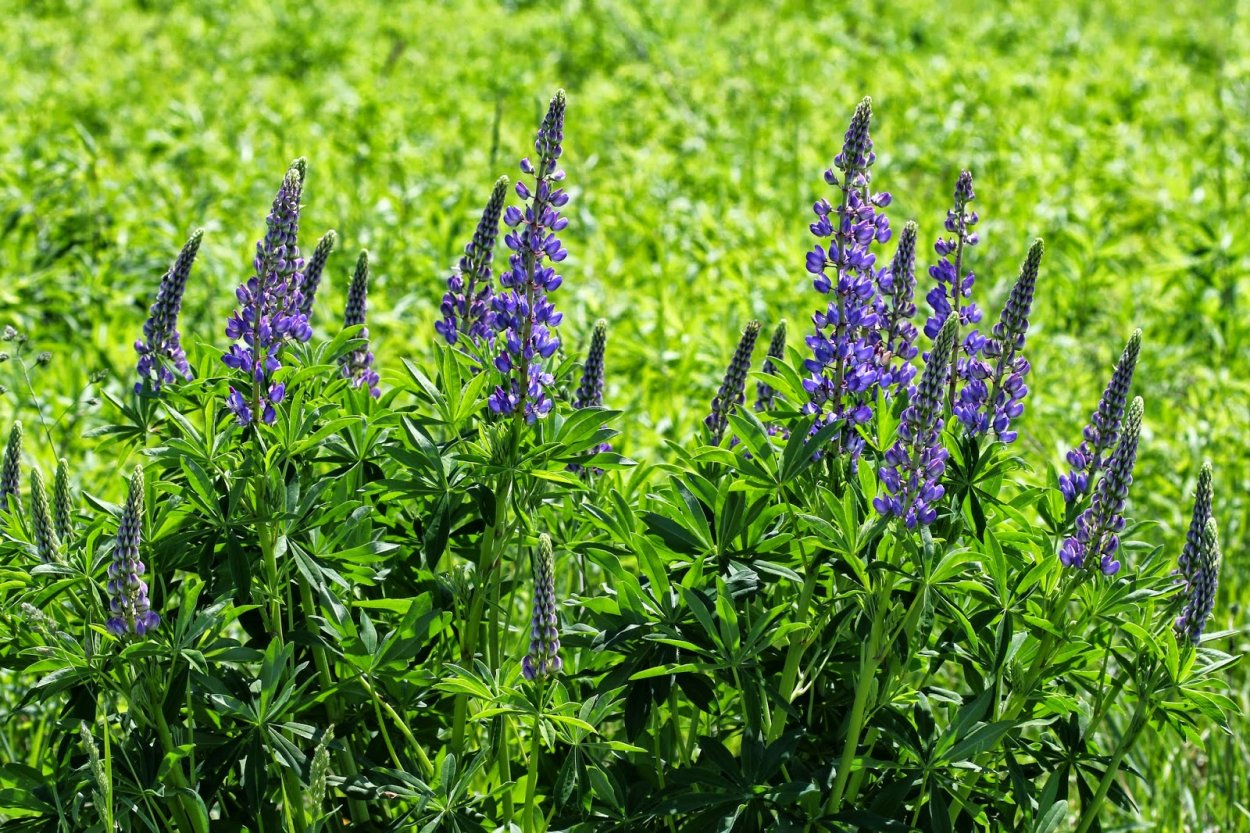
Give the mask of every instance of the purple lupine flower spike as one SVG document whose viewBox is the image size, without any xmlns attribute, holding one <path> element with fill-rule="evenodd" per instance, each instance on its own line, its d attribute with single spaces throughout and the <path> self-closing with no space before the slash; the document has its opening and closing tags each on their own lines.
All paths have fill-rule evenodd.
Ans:
<svg viewBox="0 0 1250 833">
<path fill-rule="evenodd" d="M 1031 308 L 1044 247 L 1040 238 L 1030 248 L 1024 264 L 1002 311 L 999 322 L 994 325 L 991 338 L 985 340 L 982 352 L 984 359 L 969 359 L 968 365 L 977 364 L 978 372 L 970 373 L 953 411 L 972 435 L 993 431 L 997 439 L 1005 443 L 1012 443 L 1018 435 L 1011 428 L 1012 421 L 1024 412 L 1023 400 L 1029 390 L 1023 381 L 1032 367 L 1022 354 L 1029 325 L 1028 318 Z"/>
<path fill-rule="evenodd" d="M 257 419 L 271 425 L 276 419 L 276 407 L 285 397 L 285 384 L 273 382 L 273 374 L 281 368 L 280 353 L 287 341 L 307 342 L 312 331 L 302 308 L 303 261 L 297 244 L 300 203 L 305 172 L 304 159 L 298 159 L 289 169 L 277 194 L 267 221 L 267 234 L 257 245 L 253 277 L 235 291 L 239 306 L 227 322 L 226 335 L 236 341 L 222 357 L 223 364 L 248 376 L 250 395 L 232 386 L 226 403 L 240 425 L 248 425 Z"/>
<path fill-rule="evenodd" d="M 307 319 L 311 320 L 313 306 L 316 293 L 319 287 L 326 263 L 337 242 L 337 235 L 334 230 L 330 230 L 319 240 L 310 259 L 304 271 L 300 291 L 301 299 L 300 310 Z"/>
<path fill-rule="evenodd" d="M 31 517 L 32 535 L 37 552 L 44 564 L 61 560 L 61 545 L 52 518 L 45 486 L 42 475 L 38 468 L 32 468 L 30 473 L 31 495 Z"/>
<path fill-rule="evenodd" d="M 543 533 L 539 540 L 539 547 L 534 562 L 534 595 L 530 647 L 522 663 L 522 674 L 528 681 L 553 676 L 562 669 L 562 661 L 559 655 L 560 646 L 556 602 L 553 552 L 551 539 Z"/>
<path fill-rule="evenodd" d="M 825 309 L 812 315 L 816 331 L 806 339 L 813 356 L 804 363 L 811 376 L 803 382 L 811 400 L 804 406 L 805 412 L 818 415 L 813 431 L 833 422 L 842 425 L 837 447 L 849 454 L 853 468 L 864 445 L 855 427 L 871 419 L 873 394 L 882 377 L 878 352 L 880 318 L 876 293 L 878 277 L 872 243 L 886 244 L 892 235 L 887 217 L 877 211 L 889 205 L 892 197 L 887 193 L 870 194 L 870 169 L 875 160 L 869 129 L 872 113 L 870 99 L 864 99 L 856 110 L 846 134 L 842 152 L 834 159 L 834 167 L 824 173 L 826 182 L 841 192 L 837 207 L 822 198 L 812 208 L 818 219 L 808 227 L 816 237 L 829 240 L 829 245 L 818 244 L 807 254 L 806 265 L 817 291 L 831 298 Z"/>
<path fill-rule="evenodd" d="M 1140 349 L 1142 330 L 1138 329 L 1130 337 L 1089 423 L 1083 431 L 1084 439 L 1079 446 L 1068 453 L 1067 460 L 1072 469 L 1059 477 L 1060 489 L 1067 503 L 1074 503 L 1086 494 L 1092 486 L 1098 472 L 1106 465 L 1108 456 L 1116 444 L 1120 425 Z"/>
<path fill-rule="evenodd" d="M 898 247 L 889 267 L 878 274 L 878 310 L 881 321 L 882 374 L 879 383 L 887 393 L 903 392 L 910 386 L 917 370 L 911 362 L 919 352 L 916 343 L 918 330 L 912 320 L 917 310 L 914 300 L 916 247 L 918 227 L 914 221 L 907 221 L 901 233 Z"/>
<path fill-rule="evenodd" d="M 1207 522 L 1212 516 L 1213 493 L 1212 478 L 1212 468 L 1209 461 L 1204 461 L 1198 478 L 1191 520 L 1184 546 L 1178 560 L 1178 575 L 1187 585 L 1192 584 L 1193 576 L 1201 561 L 1202 539 Z"/>
<path fill-rule="evenodd" d="M 120 638 L 130 631 L 140 637 L 159 626 L 160 616 L 150 609 L 147 584 L 142 578 L 146 569 L 140 558 L 140 549 L 144 510 L 144 483 L 142 467 L 136 467 L 130 481 L 127 501 L 122 513 L 112 559 L 108 572 L 107 588 L 110 615 L 106 623 L 107 630 Z"/>
<path fill-rule="evenodd" d="M 346 354 L 341 360 L 342 373 L 344 377 L 350 379 L 354 388 L 366 387 L 374 398 L 378 398 L 380 394 L 378 373 L 373 369 L 374 356 L 368 345 L 369 334 L 366 326 L 367 290 L 369 272 L 368 251 L 361 251 L 349 289 L 344 321 L 344 327 L 361 326 L 357 338 L 365 340 L 365 345 Z"/>
<path fill-rule="evenodd" d="M 1119 440 L 1107 463 L 1105 473 L 1096 486 L 1091 504 L 1076 520 L 1076 535 L 1067 539 L 1061 548 L 1060 559 L 1065 566 L 1080 568 L 1086 566 L 1087 559 L 1097 558 L 1101 571 L 1107 575 L 1114 575 L 1120 569 L 1120 562 L 1114 558 L 1119 546 L 1118 534 L 1125 526 L 1123 511 L 1131 483 L 1143 413 L 1142 399 L 1137 396 L 1129 406 L 1119 433 Z"/>
<path fill-rule="evenodd" d="M 16 500 L 20 499 L 20 470 L 23 430 L 21 421 L 15 421 L 11 429 L 0 470 L 0 511 L 8 510 L 8 499 L 11 495 Z"/>
<path fill-rule="evenodd" d="M 766 357 L 761 368 L 762 374 L 773 375 L 776 369 L 774 360 L 784 360 L 787 336 L 787 325 L 784 320 L 779 322 L 772 335 Z M 756 400 L 754 407 L 756 412 L 764 412 L 772 410 L 776 397 L 776 392 L 766 381 L 757 381 Z"/>
<path fill-rule="evenodd" d="M 751 321 L 744 330 L 718 391 L 712 401 L 710 412 L 704 420 L 712 445 L 719 445 L 728 424 L 728 418 L 734 407 L 745 403 L 745 384 L 750 371 L 752 353 L 761 328 L 760 321 Z"/>
<path fill-rule="evenodd" d="M 583 373 L 572 403 L 573 408 L 602 407 L 605 374 L 604 363 L 607 329 L 607 321 L 600 318 L 595 324 L 590 345 L 583 368 Z"/>
<path fill-rule="evenodd" d="M 523 158 L 520 166 L 523 173 L 534 176 L 534 190 L 519 181 L 514 189 L 525 207 L 510 206 L 504 213 L 504 223 L 514 230 L 505 235 L 505 243 L 512 252 L 508 267 L 499 277 L 501 291 L 492 298 L 493 325 L 500 348 L 493 364 L 505 378 L 489 398 L 490 409 L 498 415 L 514 414 L 531 423 L 549 413 L 553 404 L 548 392 L 555 379 L 543 365 L 560 347 L 559 337 L 552 331 L 563 319 L 547 296 L 559 288 L 563 279 L 547 261 L 557 265 L 568 256 L 557 236 L 569 223 L 559 212 L 569 201 L 568 193 L 560 185 L 566 174 L 557 166 L 562 150 L 566 95 L 561 89 L 553 98 L 535 140 L 538 163 Z"/>
<path fill-rule="evenodd" d="M 150 314 L 143 328 L 143 338 L 136 341 L 134 346 L 139 358 L 137 364 L 138 381 L 135 385 L 135 392 L 142 392 L 146 383 L 153 392 L 159 391 L 162 385 L 176 383 L 175 369 L 184 379 L 190 379 L 191 373 L 181 342 L 178 319 L 188 278 L 202 241 L 203 229 L 197 229 L 186 242 L 171 267 L 161 279 L 154 302 L 150 308 Z"/>
<path fill-rule="evenodd" d="M 1178 635 L 1193 644 L 1198 644 L 1213 610 L 1217 590 L 1221 557 L 1217 526 L 1215 518 L 1207 518 L 1201 537 L 1200 545 L 1191 563 L 1192 575 L 1186 589 L 1186 601 L 1182 612 L 1174 624 Z"/>
<path fill-rule="evenodd" d="M 945 493 L 940 481 L 949 454 L 940 442 L 944 423 L 942 399 L 947 379 L 952 370 L 958 326 L 953 316 L 943 326 L 927 359 L 919 383 L 910 388 L 908 405 L 902 412 L 897 441 L 887 452 L 878 474 L 886 491 L 874 499 L 874 507 L 883 515 L 892 515 L 902 518 L 908 528 L 930 524 L 937 518 L 935 504 Z"/>
<path fill-rule="evenodd" d="M 456 344 L 463 333 L 474 345 L 489 344 L 494 338 L 491 315 L 493 253 L 509 182 L 508 177 L 503 176 L 496 181 L 490 198 L 482 214 L 471 241 L 466 245 L 457 267 L 447 281 L 448 288 L 440 306 L 441 320 L 435 323 L 435 329 L 450 344 Z"/>
</svg>

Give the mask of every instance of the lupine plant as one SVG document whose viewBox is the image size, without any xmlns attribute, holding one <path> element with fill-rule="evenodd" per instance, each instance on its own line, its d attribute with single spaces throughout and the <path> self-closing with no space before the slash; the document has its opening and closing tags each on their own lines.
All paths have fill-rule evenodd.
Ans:
<svg viewBox="0 0 1250 833">
<path fill-rule="evenodd" d="M 907 222 L 894 242 L 876 177 L 870 102 L 861 102 L 825 176 L 806 264 L 819 298 L 806 340 L 790 345 L 779 313 L 764 362 L 751 363 L 762 323 L 748 322 L 722 380 L 689 402 L 707 417 L 700 437 L 673 438 L 659 463 L 624 458 L 603 393 L 614 367 L 605 327 L 555 310 L 553 292 L 585 275 L 593 259 L 565 243 L 565 94 L 555 94 L 508 208 L 501 178 L 446 290 L 427 354 L 394 358 L 373 346 L 366 325 L 367 256 L 357 262 L 342 329 L 313 334 L 307 319 L 335 237 L 328 233 L 305 266 L 297 240 L 306 165 L 297 161 L 284 176 L 246 283 L 213 306 L 227 333 L 178 333 L 178 303 L 199 233 L 153 287 L 157 299 L 139 345 L 142 378 L 111 390 L 115 421 L 91 439 L 118 472 L 98 495 L 73 458 L 59 459 L 50 504 L 39 465 L 59 458 L 56 448 L 13 427 L 1 474 L 0 666 L 20 695 L 0 707 L 24 740 L 0 771 L 0 827 L 17 830 L 155 831 L 656 831 L 1088 831 L 1133 822 L 1137 741 L 1149 732 L 1199 745 L 1201 725 L 1223 726 L 1233 703 L 1222 691 L 1226 636 L 1207 627 L 1218 602 L 1220 508 L 1210 466 L 1202 468 L 1184 549 L 1145 546 L 1133 470 L 1154 464 L 1143 399 L 1129 397 L 1142 337 L 1134 333 L 1062 479 L 1034 437 L 1026 405 L 1031 386 L 1066 392 L 1066 382 L 1033 374 L 1024 347 L 1048 271 L 1036 241 L 1013 284 L 982 275 L 977 288 L 1006 297 L 998 322 L 982 334 L 967 257 L 978 239 L 971 174 L 959 175 L 952 205 Z M 940 227 L 929 319 L 915 323 L 917 242 Z M 570 108 L 570 170 L 588 158 Z M 501 219 L 510 262 L 495 275 L 491 257 Z M 562 340 L 590 345 L 583 362 L 561 357 Z M 29 468 L 29 502 L 17 486 Z"/>
</svg>

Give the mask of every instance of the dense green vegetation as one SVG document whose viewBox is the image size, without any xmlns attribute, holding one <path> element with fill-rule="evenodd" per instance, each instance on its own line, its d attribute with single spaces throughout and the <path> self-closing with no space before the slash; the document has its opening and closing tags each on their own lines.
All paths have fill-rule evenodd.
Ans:
<svg viewBox="0 0 1250 833">
<path fill-rule="evenodd" d="M 333 227 L 340 235 L 317 306 L 323 334 L 339 319 L 356 250 L 371 252 L 369 331 L 384 389 L 414 385 L 401 358 L 437 376 L 437 300 L 497 176 L 513 175 L 555 88 L 566 88 L 570 103 L 564 155 L 572 195 L 560 300 L 565 355 L 581 356 L 597 317 L 610 322 L 605 405 L 620 411 L 614 448 L 644 465 L 620 475 L 634 497 L 659 488 L 693 442 L 744 324 L 788 320 L 796 349 L 819 302 L 804 267 L 811 203 L 829 190 L 822 180 L 860 97 L 874 98 L 875 188 L 893 192 L 892 222 L 918 221 L 922 267 L 928 267 L 957 172 L 975 172 L 981 239 L 974 260 L 980 305 L 995 316 L 1034 236 L 1047 240 L 1029 337 L 1031 395 L 1016 446 L 1027 484 L 1048 487 L 1094 405 L 1125 338 L 1138 326 L 1144 338 L 1134 391 L 1145 399 L 1144 428 L 1129 513 L 1139 538 L 1172 560 L 1180 548 L 1201 460 L 1211 459 L 1225 564 L 1211 631 L 1232 631 L 1216 646 L 1235 655 L 1250 645 L 1246 548 L 1250 540 L 1250 296 L 1250 7 L 1244 2 L 1058 3 L 1044 11 L 996 4 L 863 3 L 811 12 L 808 4 L 609 3 L 476 3 L 48 2 L 6 8 L 0 41 L 0 321 L 28 334 L 31 354 L 51 353 L 26 382 L 14 361 L 0 366 L 0 425 L 26 424 L 28 457 L 48 471 L 65 456 L 82 491 L 120 505 L 137 446 L 101 443 L 92 429 L 122 421 L 114 402 L 129 401 L 136 339 L 159 280 L 192 228 L 207 230 L 182 313 L 184 344 L 208 366 L 226 342 L 223 331 L 280 173 L 295 156 L 309 159 L 302 245 Z M 1239 715 L 1230 735 L 1203 721 L 1205 747 L 1167 734 L 1147 737 L 1130 755 L 1137 810 L 1108 812 L 1103 829 L 1250 830 L 1250 743 Z M 15 718 L 0 727 L 0 758 L 23 763 L 28 723 Z M 1240 664 L 1225 671 L 1241 709 L 1250 709 L 1250 673 Z"/>
</svg>

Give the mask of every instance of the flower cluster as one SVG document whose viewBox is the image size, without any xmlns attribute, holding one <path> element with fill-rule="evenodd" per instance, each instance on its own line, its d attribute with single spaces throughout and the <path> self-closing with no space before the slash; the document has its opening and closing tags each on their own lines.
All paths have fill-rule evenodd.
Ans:
<svg viewBox="0 0 1250 833">
<path fill-rule="evenodd" d="M 170 268 L 161 279 L 149 316 L 143 327 L 143 338 L 135 342 L 134 347 L 139 357 L 137 364 L 138 381 L 135 385 L 135 392 L 142 392 L 146 383 L 152 391 L 159 391 L 162 385 L 176 382 L 175 370 L 185 379 L 190 379 L 191 371 L 181 343 L 178 321 L 187 281 L 203 237 L 203 229 L 198 229 L 188 239 Z M 166 363 L 172 364 L 172 370 Z"/>
<path fill-rule="evenodd" d="M 495 367 L 505 378 L 488 399 L 490 408 L 496 415 L 517 414 L 530 423 L 546 415 L 553 405 L 548 390 L 555 380 L 542 364 L 559 349 L 560 340 L 551 330 L 563 319 L 547 296 L 563 283 L 560 274 L 543 262 L 560 263 L 568 256 L 556 234 L 566 228 L 568 220 L 559 214 L 570 198 L 560 184 L 565 174 L 557 165 L 562 152 L 565 100 L 563 91 L 555 93 L 535 140 L 538 163 L 523 158 L 520 166 L 523 173 L 535 176 L 533 191 L 522 182 L 516 184 L 516 193 L 526 207 L 509 206 L 503 220 L 513 230 L 505 236 L 505 243 L 512 252 L 508 269 L 499 276 L 501 291 L 492 298 L 493 326 L 501 349 L 495 360 Z"/>
<path fill-rule="evenodd" d="M 1061 548 L 1060 559 L 1065 566 L 1083 568 L 1089 558 L 1098 557 L 1101 571 L 1107 575 L 1113 575 L 1120 569 L 1120 562 L 1114 557 L 1119 547 L 1118 533 L 1125 527 L 1123 511 L 1131 483 L 1143 413 L 1142 399 L 1138 397 L 1130 404 L 1119 433 L 1119 440 L 1107 463 L 1104 475 L 1098 482 L 1090 506 L 1077 518 L 1075 535 L 1068 538 Z"/>
<path fill-rule="evenodd" d="M 1018 435 L 1011 428 L 1012 421 L 1023 414 L 1023 400 L 1028 391 L 1024 380 L 1032 366 L 1022 354 L 1029 325 L 1028 318 L 1031 308 L 1044 247 L 1040 238 L 1030 248 L 1018 278 L 1012 289 L 990 338 L 982 340 L 976 331 L 969 334 L 968 341 L 979 344 L 982 358 L 970 355 L 964 359 L 964 385 L 952 410 L 970 434 L 983 434 L 992 430 L 996 438 L 1005 443 L 1012 443 Z"/>
<path fill-rule="evenodd" d="M 342 375 L 351 381 L 354 388 L 366 387 L 374 398 L 380 397 L 378 373 L 373 368 L 374 356 L 369 347 L 369 333 L 366 326 L 367 294 L 369 272 L 368 251 L 361 251 L 349 289 L 343 327 L 361 326 L 357 337 L 365 342 L 363 346 L 346 354 L 341 360 Z"/>
<path fill-rule="evenodd" d="M 122 513 L 111 563 L 109 567 L 107 587 L 110 616 L 106 622 L 107 629 L 117 637 L 124 636 L 128 631 L 141 636 L 157 627 L 160 621 L 159 615 L 150 609 L 147 584 L 142 578 L 146 568 L 140 558 L 140 548 L 144 509 L 144 482 L 142 468 L 137 466 L 130 480 L 128 498 Z"/>
<path fill-rule="evenodd" d="M 297 160 L 288 171 L 278 192 L 267 220 L 267 234 L 258 244 L 254 265 L 255 275 L 235 291 L 239 306 L 227 322 L 226 335 L 236 341 L 223 356 L 225 365 L 248 375 L 250 382 L 250 397 L 232 386 L 226 403 L 240 425 L 248 425 L 258 417 L 264 424 L 272 424 L 276 418 L 275 406 L 285 398 L 285 384 L 273 382 L 273 374 L 282 366 L 278 355 L 287 341 L 305 342 L 312 336 L 307 317 L 302 311 L 303 262 L 297 243 L 300 203 L 304 177 L 304 160 Z"/>
<path fill-rule="evenodd" d="M 886 492 L 874 499 L 874 505 L 880 514 L 901 517 L 908 528 L 931 524 L 936 518 L 936 502 L 946 493 L 939 481 L 944 472 L 948 453 L 941 443 L 941 434 L 944 425 L 942 399 L 952 363 L 958 327 L 953 318 L 943 325 L 928 356 L 920 382 L 910 390 L 908 406 L 902 412 L 897 441 L 886 453 L 879 475 Z"/>
<path fill-rule="evenodd" d="M 776 369 L 774 361 L 784 359 L 787 335 L 787 326 L 785 321 L 781 321 L 774 330 L 769 346 L 765 360 L 761 368 L 762 373 L 768 375 L 774 374 Z M 777 392 L 764 380 L 757 382 L 756 401 L 754 407 L 755 411 L 763 413 L 773 409 Z"/>
<path fill-rule="evenodd" d="M 600 318 L 595 324 L 590 345 L 584 365 L 581 379 L 571 406 L 576 409 L 602 406 L 605 374 L 604 363 L 607 329 L 607 321 Z"/>
<path fill-rule="evenodd" d="M 871 101 L 865 98 L 856 109 L 845 137 L 843 149 L 825 175 L 826 182 L 842 191 L 837 207 L 822 198 L 812 208 L 818 219 L 809 226 L 812 233 L 829 244 L 817 244 L 806 256 L 806 270 L 814 275 L 813 285 L 819 293 L 832 296 L 826 308 L 813 314 L 815 332 L 806 339 L 813 356 L 804 363 L 811 376 L 803 381 L 810 398 L 805 411 L 820 415 L 813 429 L 828 423 L 841 423 L 840 447 L 851 455 L 853 465 L 864 445 L 854 427 L 871 419 L 871 395 L 883 376 L 878 348 L 880 316 L 876 290 L 878 280 L 872 243 L 887 243 L 892 234 L 887 218 L 876 210 L 890 205 L 889 193 L 870 194 L 870 168 L 876 159 L 870 135 Z"/>
<path fill-rule="evenodd" d="M 559 655 L 560 646 L 556 605 L 553 550 L 550 538 L 544 533 L 540 538 L 539 547 L 533 565 L 534 597 L 529 650 L 522 663 L 522 672 L 525 679 L 531 680 L 553 676 L 562 669 L 562 661 Z"/>
<path fill-rule="evenodd" d="M 32 535 L 37 552 L 43 562 L 48 563 L 60 560 L 61 544 L 53 523 L 46 490 L 42 475 L 38 468 L 32 468 L 30 473 L 31 493 L 31 507 Z"/>
<path fill-rule="evenodd" d="M 712 400 L 710 411 L 704 420 L 712 444 L 719 444 L 728 424 L 728 418 L 734 407 L 745 403 L 745 385 L 750 369 L 753 350 L 761 328 L 760 322 L 751 320 L 744 330 L 717 393 Z"/>
<path fill-rule="evenodd" d="M 881 356 L 881 373 L 879 384 L 886 392 L 907 390 L 915 376 L 916 370 L 911 361 L 919 353 L 916 345 L 917 329 L 912 320 L 917 310 L 914 300 L 916 246 L 918 227 L 914 221 L 908 221 L 903 227 L 895 254 L 889 266 L 879 272 L 877 280 L 877 310 L 881 322 L 878 346 Z"/>
<path fill-rule="evenodd" d="M 505 175 L 496 181 L 490 198 L 482 214 L 471 241 L 466 245 L 457 267 L 447 281 L 448 288 L 440 306 L 441 320 L 435 323 L 435 329 L 450 344 L 456 344 L 462 333 L 475 345 L 492 342 L 493 338 L 491 304 L 493 288 L 491 283 L 493 254 L 509 180 Z"/>
<path fill-rule="evenodd" d="M 1067 503 L 1074 503 L 1088 492 L 1098 472 L 1107 464 L 1108 456 L 1117 443 L 1121 420 L 1140 350 L 1141 330 L 1136 330 L 1129 339 L 1089 423 L 1083 431 L 1084 440 L 1079 446 L 1068 453 L 1066 458 L 1072 470 L 1059 477 L 1059 487 Z"/>
<path fill-rule="evenodd" d="M 7 509 L 8 499 L 11 495 L 16 500 L 20 498 L 20 468 L 23 432 L 22 423 L 16 420 L 11 429 L 0 470 L 0 512 Z"/>
<path fill-rule="evenodd" d="M 300 311 L 307 319 L 311 319 L 315 296 L 320 284 L 326 263 L 337 242 L 337 236 L 335 230 L 330 230 L 319 240 L 304 270 L 302 281 L 300 285 Z"/>
<path fill-rule="evenodd" d="M 1217 530 L 1212 514 L 1213 491 L 1212 484 L 1212 469 L 1209 462 L 1204 462 L 1199 475 L 1190 524 L 1184 546 L 1178 560 L 1178 575 L 1184 586 L 1185 605 L 1175 624 L 1178 634 L 1188 637 L 1194 644 L 1198 641 L 1212 609 L 1216 592 L 1220 557 Z"/>
<path fill-rule="evenodd" d="M 68 465 L 66 459 L 60 458 L 56 472 L 53 490 L 53 517 L 55 532 L 61 541 L 67 541 L 73 533 L 73 507 Z"/>
</svg>

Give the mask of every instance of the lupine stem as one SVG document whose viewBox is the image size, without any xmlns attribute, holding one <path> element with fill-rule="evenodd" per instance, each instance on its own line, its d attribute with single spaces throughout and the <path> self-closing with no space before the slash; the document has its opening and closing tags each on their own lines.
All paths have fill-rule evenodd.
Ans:
<svg viewBox="0 0 1250 833">
<path fill-rule="evenodd" d="M 1123 759 L 1148 721 L 1150 710 L 1150 699 L 1144 696 L 1140 701 L 1127 731 L 1120 741 L 1107 766 L 1095 792 L 1088 805 L 1082 808 L 1081 819 L 1074 833 L 1086 833 L 1096 821 L 1104 801 L 1118 773 Z"/>
<path fill-rule="evenodd" d="M 538 706 L 534 715 L 531 731 L 531 742 L 525 798 L 524 821 L 523 833 L 533 833 L 537 830 L 533 823 L 534 806 L 537 788 L 538 773 L 541 751 L 541 722 L 546 690 L 546 678 L 540 676 L 537 681 L 538 685 Z"/>
<path fill-rule="evenodd" d="M 797 682 L 799 665 L 806 647 L 806 637 L 803 632 L 796 630 L 790 634 L 786 658 L 781 681 L 780 692 L 782 699 L 774 710 L 770 727 L 769 740 L 776 741 L 784 732 L 788 716 L 787 706 L 791 702 Z M 794 621 L 805 622 L 819 576 L 819 561 L 809 558 L 805 548 L 800 541 L 800 552 L 804 565 L 805 575 L 797 606 Z M 792 504 L 787 501 L 787 506 L 797 533 L 798 521 Z"/>
</svg>

